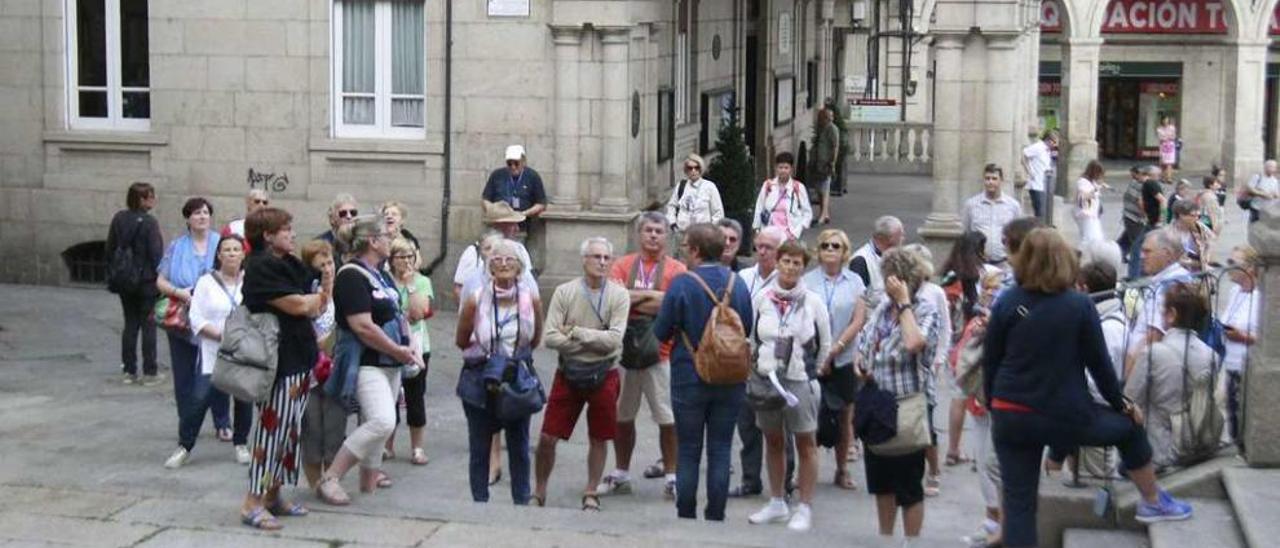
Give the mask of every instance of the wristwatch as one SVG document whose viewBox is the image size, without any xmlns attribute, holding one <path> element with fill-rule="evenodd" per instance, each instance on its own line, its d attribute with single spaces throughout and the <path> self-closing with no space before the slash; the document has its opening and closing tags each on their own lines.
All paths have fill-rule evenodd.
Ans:
<svg viewBox="0 0 1280 548">
<path fill-rule="evenodd" d="M 901 314 L 903 311 L 912 309 L 910 303 L 905 304 L 899 303 L 894 303 L 894 307 L 897 314 Z"/>
</svg>

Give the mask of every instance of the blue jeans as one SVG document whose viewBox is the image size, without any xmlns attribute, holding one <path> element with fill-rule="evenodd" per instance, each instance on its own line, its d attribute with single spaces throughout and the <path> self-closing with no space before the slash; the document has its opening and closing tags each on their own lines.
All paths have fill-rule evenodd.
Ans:
<svg viewBox="0 0 1280 548">
<path fill-rule="evenodd" d="M 500 430 L 505 431 L 511 487 L 513 502 L 517 505 L 527 505 L 531 495 L 530 480 L 529 432 L 530 424 L 530 417 L 516 421 L 503 422 L 494 417 L 488 410 L 463 403 L 463 407 L 468 427 L 469 457 L 469 482 L 474 502 L 489 502 L 489 458 L 492 435 Z"/>
<path fill-rule="evenodd" d="M 1039 219 L 1047 222 L 1049 221 L 1045 218 L 1046 210 L 1046 191 L 1032 190 L 1028 190 L 1029 200 L 1032 206 L 1034 216 Z"/>
<path fill-rule="evenodd" d="M 1127 269 L 1128 278 L 1135 279 L 1142 276 L 1141 257 L 1141 248 L 1149 228 L 1144 225 L 1135 230 L 1135 236 L 1130 245 L 1128 257 Z"/>
<path fill-rule="evenodd" d="M 1150 462 L 1152 455 L 1145 429 L 1137 425 L 1128 417 L 1108 408 L 1098 407 L 1090 418 L 1072 421 L 1063 421 L 1040 414 L 993 411 L 993 438 L 1002 478 L 1003 510 L 1005 518 L 1004 546 L 1034 546 L 1039 544 L 1036 519 L 1041 461 L 1046 445 L 1060 455 L 1066 452 L 1062 448 L 1079 446 L 1118 447 L 1125 469 L 1132 470 L 1143 467 Z"/>
<path fill-rule="evenodd" d="M 729 488 L 731 451 L 734 429 L 745 400 L 745 385 L 707 385 L 697 379 L 691 363 L 673 363 L 671 391 L 677 438 L 676 497 L 677 513 L 680 518 L 696 519 L 697 493 L 702 452 L 705 443 L 707 460 L 707 503 L 704 516 L 707 520 L 723 521 Z"/>
<path fill-rule="evenodd" d="M 207 411 L 213 411 L 215 427 L 220 428 L 228 427 L 231 420 L 227 415 L 229 410 L 229 397 L 212 386 L 211 375 L 201 374 L 199 348 L 186 337 L 168 333 L 174 391 L 179 422 L 179 444 L 190 451 L 194 447 Z M 246 445 L 253 418 L 253 405 L 236 400 L 233 441 L 236 445 Z M 218 411 L 220 405 L 221 417 Z"/>
</svg>

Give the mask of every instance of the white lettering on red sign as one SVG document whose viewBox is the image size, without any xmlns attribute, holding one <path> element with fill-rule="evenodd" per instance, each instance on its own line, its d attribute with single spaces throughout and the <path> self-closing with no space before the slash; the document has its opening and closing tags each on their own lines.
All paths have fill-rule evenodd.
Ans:
<svg viewBox="0 0 1280 548">
<path fill-rule="evenodd" d="M 1102 28 L 1102 33 L 1133 34 L 1157 33 L 1162 34 L 1227 34 L 1228 26 L 1225 10 L 1221 0 L 1111 0 L 1107 6 Z M 1043 0 L 1041 12 L 1041 28 L 1043 32 L 1062 32 L 1061 9 L 1055 0 Z M 1273 14 L 1272 33 L 1280 33 L 1280 20 Z"/>
</svg>

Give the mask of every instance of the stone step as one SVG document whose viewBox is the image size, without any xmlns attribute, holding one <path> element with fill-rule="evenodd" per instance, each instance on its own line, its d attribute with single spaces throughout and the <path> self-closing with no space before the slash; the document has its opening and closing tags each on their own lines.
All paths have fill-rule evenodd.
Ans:
<svg viewBox="0 0 1280 548">
<path fill-rule="evenodd" d="M 1072 528 L 1064 531 L 1062 548 L 1150 548 L 1149 538 L 1141 532 L 1118 530 L 1086 529 Z"/>
<path fill-rule="evenodd" d="M 1191 498 L 1185 500 L 1194 506 L 1193 518 L 1184 521 L 1153 523 L 1148 528 L 1152 548 L 1198 548 L 1211 546 L 1217 548 L 1245 548 L 1245 544 L 1230 501 L 1217 499 Z"/>
<path fill-rule="evenodd" d="M 1234 509 L 1234 514 L 1247 545 L 1253 547 L 1275 546 L 1280 538 L 1280 520 L 1276 519 L 1278 515 L 1277 510 L 1280 506 L 1280 470 L 1265 470 L 1246 468 L 1232 468 L 1224 471 L 1223 481 Z"/>
</svg>

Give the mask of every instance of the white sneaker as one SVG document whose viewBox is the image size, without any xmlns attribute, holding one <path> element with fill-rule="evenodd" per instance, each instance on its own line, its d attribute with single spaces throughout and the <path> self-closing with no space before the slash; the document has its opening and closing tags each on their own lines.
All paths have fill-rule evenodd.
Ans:
<svg viewBox="0 0 1280 548">
<path fill-rule="evenodd" d="M 188 450 L 180 446 L 164 463 L 164 467 L 170 469 L 177 469 L 184 465 L 189 460 L 189 454 Z"/>
<path fill-rule="evenodd" d="M 776 523 L 786 521 L 790 514 L 787 504 L 783 500 L 774 498 L 758 511 L 750 516 L 749 515 L 748 521 L 753 524 Z"/>
<path fill-rule="evenodd" d="M 611 472 L 604 477 L 602 481 L 597 487 L 597 494 L 601 496 L 617 494 L 631 494 L 632 488 L 629 477 L 619 475 L 614 472 Z"/>
<path fill-rule="evenodd" d="M 806 532 L 810 530 L 811 526 L 811 510 L 808 504 L 800 503 L 787 524 L 789 530 L 799 532 Z"/>
<path fill-rule="evenodd" d="M 251 463 L 251 455 L 246 445 L 238 445 L 234 447 L 235 455 L 235 459 L 238 464 L 247 465 Z"/>
</svg>

